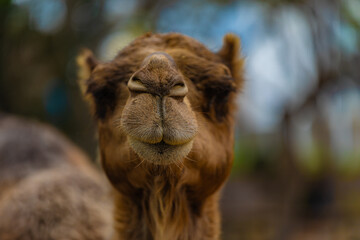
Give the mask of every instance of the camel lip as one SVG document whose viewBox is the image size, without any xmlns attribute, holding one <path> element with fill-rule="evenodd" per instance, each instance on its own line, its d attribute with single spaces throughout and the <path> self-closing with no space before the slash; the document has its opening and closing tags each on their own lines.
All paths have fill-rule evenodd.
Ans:
<svg viewBox="0 0 360 240">
<path fill-rule="evenodd" d="M 153 144 L 149 144 L 151 145 L 156 148 L 157 148 L 157 150 L 159 154 L 163 154 L 164 152 L 165 151 L 173 146 L 166 143 L 162 140 L 161 142 Z"/>
<path fill-rule="evenodd" d="M 153 148 L 160 154 L 164 154 L 166 151 L 175 149 L 176 148 L 180 147 L 185 144 L 172 145 L 168 144 L 165 141 L 161 140 L 163 141 L 157 143 L 151 144 L 153 143 L 148 143 L 140 141 L 142 143 L 146 145 L 151 148 Z"/>
<path fill-rule="evenodd" d="M 127 136 L 131 139 L 134 140 L 143 144 L 145 144 L 151 147 L 154 147 L 163 149 L 167 148 L 180 146 L 185 145 L 189 143 L 194 140 L 194 138 L 182 140 L 182 141 L 177 140 L 179 141 L 170 142 L 163 138 L 159 141 L 154 142 L 146 140 L 132 136 Z"/>
<path fill-rule="evenodd" d="M 153 144 L 140 141 L 134 138 L 128 137 L 130 146 L 135 153 L 141 158 L 155 164 L 165 165 L 173 162 L 182 160 L 191 150 L 193 141 L 188 142 L 184 144 L 176 145 L 172 145 L 168 144 L 164 141 L 157 143 Z"/>
</svg>

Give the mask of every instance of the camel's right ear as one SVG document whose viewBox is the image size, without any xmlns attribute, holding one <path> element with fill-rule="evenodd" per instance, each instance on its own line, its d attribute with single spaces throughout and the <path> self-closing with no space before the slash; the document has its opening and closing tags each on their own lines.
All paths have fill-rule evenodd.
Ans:
<svg viewBox="0 0 360 240">
<path fill-rule="evenodd" d="M 88 81 L 94 68 L 98 65 L 98 61 L 97 60 L 94 56 L 91 50 L 87 49 L 83 49 L 77 57 L 76 62 L 77 60 L 78 70 L 78 83 L 81 91 L 84 97 L 86 94 L 88 86 Z"/>
<path fill-rule="evenodd" d="M 223 45 L 218 54 L 229 68 L 232 74 L 237 89 L 241 89 L 243 84 L 243 69 L 244 61 L 240 54 L 241 49 L 241 45 L 240 38 L 234 34 L 226 34 L 224 37 L 223 41 Z"/>
</svg>

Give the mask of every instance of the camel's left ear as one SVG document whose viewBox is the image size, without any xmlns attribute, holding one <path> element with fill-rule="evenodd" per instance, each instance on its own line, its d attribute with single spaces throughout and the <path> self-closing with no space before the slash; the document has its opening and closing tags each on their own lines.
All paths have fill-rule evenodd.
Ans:
<svg viewBox="0 0 360 240">
<path fill-rule="evenodd" d="M 218 54 L 221 58 L 226 66 L 228 66 L 232 74 L 232 76 L 235 82 L 237 89 L 241 89 L 241 88 L 243 84 L 243 64 L 244 62 L 240 54 L 241 46 L 239 37 L 234 34 L 226 34 L 224 37 L 223 41 L 223 45 Z"/>
<path fill-rule="evenodd" d="M 91 50 L 87 49 L 83 49 L 77 57 L 76 62 L 77 60 L 78 70 L 78 83 L 80 87 L 81 93 L 82 91 L 83 96 L 86 96 L 88 85 L 88 81 L 90 77 L 92 72 L 98 64 L 97 60 L 94 56 Z"/>
</svg>

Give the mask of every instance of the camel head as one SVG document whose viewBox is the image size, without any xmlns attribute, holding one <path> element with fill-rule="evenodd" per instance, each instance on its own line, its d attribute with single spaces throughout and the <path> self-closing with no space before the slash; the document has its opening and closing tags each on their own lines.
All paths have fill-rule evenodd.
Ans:
<svg viewBox="0 0 360 240">
<path fill-rule="evenodd" d="M 235 36 L 230 34 L 225 36 L 223 46 L 219 52 L 214 53 L 192 38 L 179 34 L 147 34 L 135 40 L 119 52 L 117 56 L 110 62 L 102 63 L 95 59 L 90 50 L 84 50 L 78 58 L 80 87 L 98 124 L 99 142 L 102 161 L 105 170 L 113 183 L 120 181 L 119 176 L 121 171 L 128 177 L 136 169 L 157 167 L 164 168 L 175 165 L 183 172 L 181 168 L 189 166 L 195 168 L 214 165 L 216 161 L 227 161 L 214 158 L 222 158 L 231 163 L 233 138 L 233 119 L 235 96 L 242 83 L 242 62 L 239 58 L 239 39 Z M 141 178 L 141 174 L 137 170 L 134 178 Z"/>
</svg>

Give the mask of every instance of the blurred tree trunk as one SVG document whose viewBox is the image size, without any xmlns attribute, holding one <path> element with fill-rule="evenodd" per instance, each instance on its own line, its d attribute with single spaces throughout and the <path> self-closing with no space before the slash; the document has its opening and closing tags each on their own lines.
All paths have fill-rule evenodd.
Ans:
<svg viewBox="0 0 360 240">
<path fill-rule="evenodd" d="M 6 103 L 5 93 L 6 89 L 5 89 L 4 85 L 5 77 L 4 79 L 5 63 L 6 52 L 5 50 L 6 46 L 5 45 L 5 40 L 6 26 L 8 14 L 10 12 L 11 8 L 11 0 L 3 0 L 5 1 L 0 1 L 0 111 L 8 111 L 8 107 Z"/>
</svg>

